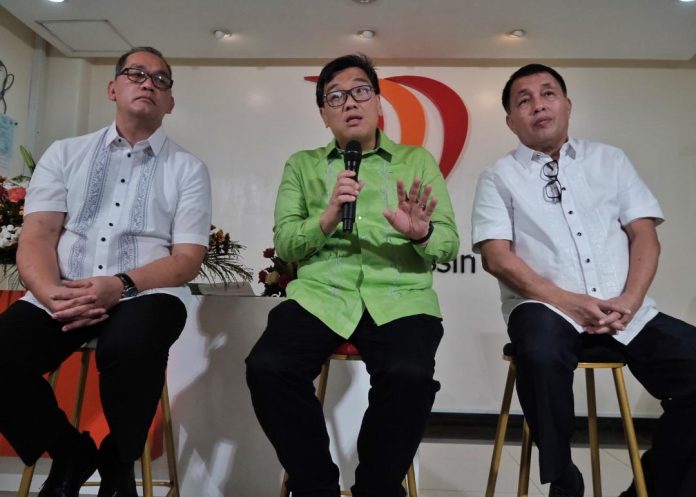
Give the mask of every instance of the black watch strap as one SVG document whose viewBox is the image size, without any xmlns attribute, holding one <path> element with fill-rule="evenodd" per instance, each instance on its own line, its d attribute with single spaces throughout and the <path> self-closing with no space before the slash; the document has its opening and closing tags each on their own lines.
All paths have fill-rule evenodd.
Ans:
<svg viewBox="0 0 696 497">
<path fill-rule="evenodd" d="M 136 296 L 139 292 L 139 291 L 132 279 L 128 275 L 124 273 L 118 273 L 114 275 L 114 276 L 120 279 L 123 284 L 123 290 L 121 296 L 123 298 Z"/>
<path fill-rule="evenodd" d="M 417 245 L 422 244 L 429 240 L 434 230 L 434 226 L 432 222 L 429 222 L 429 226 L 427 234 L 424 237 L 417 240 L 410 240 L 411 242 L 412 243 Z"/>
</svg>

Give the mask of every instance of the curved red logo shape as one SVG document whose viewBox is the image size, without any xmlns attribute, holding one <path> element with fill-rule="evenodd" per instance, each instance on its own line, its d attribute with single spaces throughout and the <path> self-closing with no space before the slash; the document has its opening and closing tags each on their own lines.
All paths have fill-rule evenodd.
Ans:
<svg viewBox="0 0 696 497">
<path fill-rule="evenodd" d="M 468 109 L 457 93 L 446 85 L 434 79 L 420 76 L 395 76 L 380 80 L 381 95 L 392 105 L 398 117 L 401 131 L 401 143 L 410 145 L 423 146 L 425 141 L 426 123 L 426 114 L 422 104 L 409 88 L 418 91 L 428 98 L 435 106 L 441 118 L 443 126 L 443 143 L 442 154 L 439 161 L 439 166 L 443 176 L 447 177 L 454 167 L 464 147 L 468 133 L 469 123 Z M 319 77 L 313 76 L 303 78 L 308 81 L 316 82 Z M 384 120 L 380 118 L 379 125 L 380 129 L 384 129 Z"/>
</svg>

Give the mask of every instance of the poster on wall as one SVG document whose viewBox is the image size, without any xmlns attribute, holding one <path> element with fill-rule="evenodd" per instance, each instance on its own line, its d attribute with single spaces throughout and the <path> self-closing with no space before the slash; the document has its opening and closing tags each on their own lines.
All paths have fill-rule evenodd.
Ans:
<svg viewBox="0 0 696 497">
<path fill-rule="evenodd" d="M 8 176 L 10 173 L 10 164 L 14 143 L 14 129 L 17 124 L 18 123 L 4 114 L 0 114 L 0 176 Z"/>
</svg>

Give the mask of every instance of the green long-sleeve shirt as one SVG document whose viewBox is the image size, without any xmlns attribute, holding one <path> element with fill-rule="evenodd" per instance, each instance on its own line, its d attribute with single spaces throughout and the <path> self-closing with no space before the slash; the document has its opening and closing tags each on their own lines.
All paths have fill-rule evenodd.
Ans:
<svg viewBox="0 0 696 497">
<path fill-rule="evenodd" d="M 293 154 L 286 164 L 275 205 L 274 243 L 277 253 L 282 259 L 299 263 L 298 278 L 287 286 L 287 295 L 341 336 L 347 338 L 352 334 L 366 308 L 378 326 L 408 315 L 423 314 L 441 317 L 437 296 L 432 287 L 432 263 L 452 260 L 458 252 L 459 240 L 452 208 L 444 179 L 433 156 L 423 148 L 396 144 L 381 132 L 378 149 L 364 152 L 358 178 L 365 182 L 357 201 L 355 222 L 352 233 L 343 233 L 341 223 L 334 233 L 325 236 L 320 226 L 320 216 L 328 206 L 339 172 L 345 168 L 342 153 L 334 141 L 325 147 Z M 434 230 L 426 246 L 417 246 L 392 227 L 383 215 L 385 209 L 395 210 L 398 204 L 396 182 L 402 178 L 407 189 L 415 178 L 420 178 L 423 185 L 432 184 L 432 195 L 439 200 L 432 217 Z"/>
</svg>

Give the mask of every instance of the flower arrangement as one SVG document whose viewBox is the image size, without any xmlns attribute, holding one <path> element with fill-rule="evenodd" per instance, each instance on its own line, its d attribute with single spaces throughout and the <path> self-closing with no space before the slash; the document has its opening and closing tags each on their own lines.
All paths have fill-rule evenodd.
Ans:
<svg viewBox="0 0 696 497">
<path fill-rule="evenodd" d="M 275 296 L 286 297 L 286 287 L 291 281 L 297 277 L 297 263 L 287 263 L 275 254 L 275 249 L 272 247 L 263 250 L 263 256 L 271 260 L 271 265 L 258 273 L 258 282 L 264 284 L 264 291 L 261 296 Z"/>
<path fill-rule="evenodd" d="M 208 251 L 205 257 L 198 276 L 206 280 L 211 283 L 218 281 L 223 283 L 226 288 L 231 282 L 246 281 L 250 281 L 252 278 L 251 270 L 239 262 L 240 251 L 246 248 L 235 241 L 231 240 L 230 235 L 222 230 L 211 225 Z"/>
<path fill-rule="evenodd" d="M 16 269 L 16 256 L 18 241 L 22 228 L 26 191 L 30 180 L 30 176 L 20 175 L 13 178 L 0 177 L 0 282 L 7 280 L 11 287 L 19 287 L 19 279 Z M 35 163 L 31 155 L 24 147 L 20 146 L 20 150 L 26 167 L 31 176 L 35 167 Z"/>
</svg>

